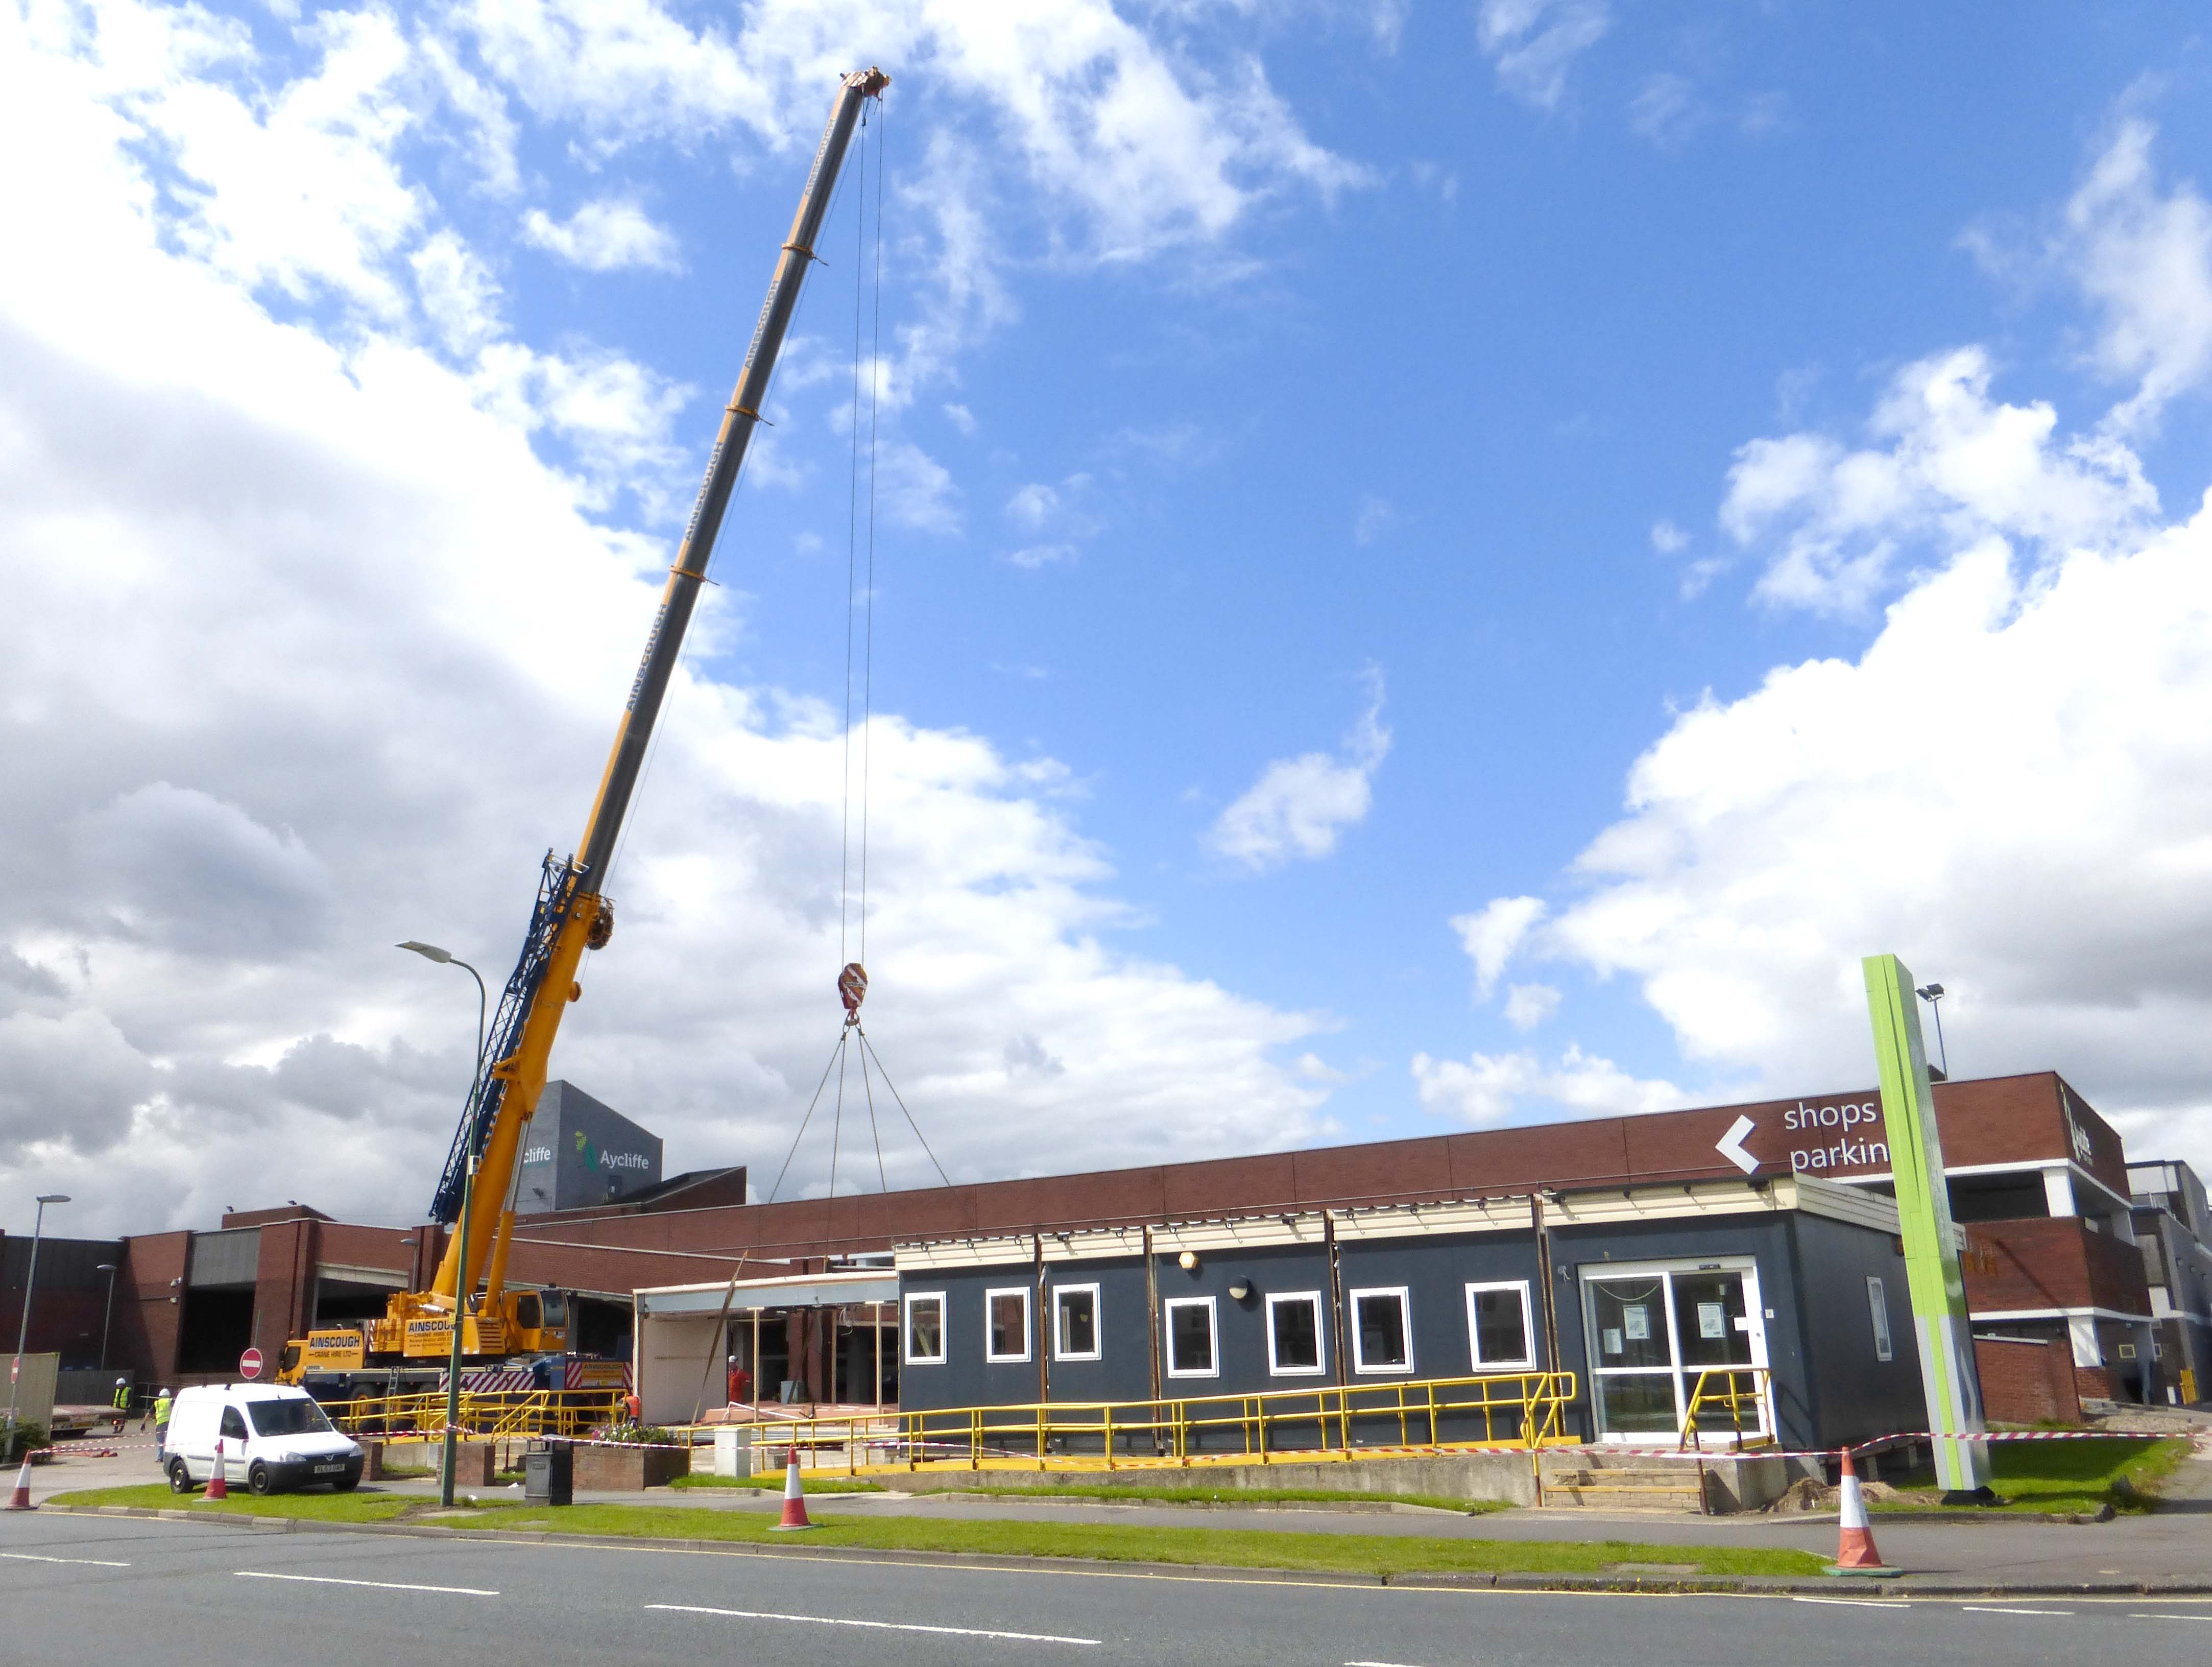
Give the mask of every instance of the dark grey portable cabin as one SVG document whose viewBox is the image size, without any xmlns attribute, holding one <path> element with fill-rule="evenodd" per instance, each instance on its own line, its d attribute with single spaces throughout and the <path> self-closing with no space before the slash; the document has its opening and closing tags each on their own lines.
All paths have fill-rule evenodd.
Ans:
<svg viewBox="0 0 2212 1667">
<path fill-rule="evenodd" d="M 1195 1402 L 1274 1393 L 1272 1449 L 1339 1445 L 1346 1433 L 1338 1386 L 1351 1393 L 1353 1445 L 1516 1440 L 1522 1432 L 1517 1407 L 1480 1415 L 1462 1408 L 1437 1420 L 1385 1408 L 1425 1407 L 1435 1380 L 1571 1372 L 1576 1384 L 1559 1434 L 1632 1445 L 1676 1442 L 1698 1383 L 1723 1390 L 1732 1367 L 1764 1367 L 1765 1396 L 1738 1411 L 1745 1437 L 1821 1448 L 1917 1427 L 1923 1418 L 1917 1359 L 1893 1202 L 1883 1195 L 1806 1177 L 1472 1199 L 901 1246 L 897 1256 L 904 1307 L 900 1402 L 905 1410 L 1052 1403 Z M 1244 1448 L 1256 1435 L 1232 1410 L 1195 1408 L 1223 1421 L 1190 1434 L 1192 1451 Z M 1738 1432 L 1727 1408 L 1707 1405 L 1698 1418 L 1704 1445 L 1731 1445 Z M 1079 1430 L 1054 1444 L 1073 1451 L 1099 1445 Z M 916 1349 L 915 1305 L 938 1329 Z"/>
</svg>

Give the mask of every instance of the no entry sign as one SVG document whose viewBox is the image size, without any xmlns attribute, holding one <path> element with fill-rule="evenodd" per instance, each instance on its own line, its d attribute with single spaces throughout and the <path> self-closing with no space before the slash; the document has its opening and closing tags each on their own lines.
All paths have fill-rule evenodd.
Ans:
<svg viewBox="0 0 2212 1667">
<path fill-rule="evenodd" d="M 258 1348 L 248 1348 L 240 1358 L 239 1367 L 241 1376 L 246 1379 L 252 1380 L 258 1378 L 264 1366 L 264 1358 Z"/>
</svg>

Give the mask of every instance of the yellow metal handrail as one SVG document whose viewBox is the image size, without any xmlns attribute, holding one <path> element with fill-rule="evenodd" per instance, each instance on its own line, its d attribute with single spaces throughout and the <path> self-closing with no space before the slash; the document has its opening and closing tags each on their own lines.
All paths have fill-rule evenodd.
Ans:
<svg viewBox="0 0 2212 1667">
<path fill-rule="evenodd" d="M 477 1436 L 579 1435 L 619 1417 L 623 1394 L 618 1389 L 462 1391 L 459 1409 L 459 1427 Z M 404 1437 L 442 1434 L 446 1427 L 447 1396 L 441 1392 L 362 1397 L 324 1406 L 334 1426 L 347 1433 Z"/>
<path fill-rule="evenodd" d="M 1532 1372 L 1135 1402 L 1063 1402 L 848 1415 L 756 1425 L 750 1445 L 774 1461 L 783 1448 L 798 1450 L 805 1469 L 919 1471 L 931 1469 L 1084 1470 L 1318 1461 L 1491 1448 L 1528 1450 L 1565 1442 L 1563 1413 L 1577 1392 L 1573 1372 Z"/>
<path fill-rule="evenodd" d="M 1771 1443 L 1774 1437 L 1766 1416 L 1770 1370 L 1765 1367 L 1741 1366 L 1701 1369 L 1686 1405 L 1679 1449 L 1685 1451 L 1698 1445 L 1698 1415 L 1707 1408 L 1725 1408 L 1729 1413 L 1735 1451 L 1743 1451 L 1745 1430 L 1743 1410 L 1747 1403 L 1753 1409 L 1752 1427 L 1758 1444 Z"/>
</svg>

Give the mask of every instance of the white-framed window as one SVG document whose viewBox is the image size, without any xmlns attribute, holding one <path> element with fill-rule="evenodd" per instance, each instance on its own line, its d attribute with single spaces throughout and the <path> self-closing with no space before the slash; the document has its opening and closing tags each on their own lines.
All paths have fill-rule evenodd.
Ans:
<svg viewBox="0 0 2212 1667">
<path fill-rule="evenodd" d="M 1875 1355 L 1879 1361 L 1888 1362 L 1893 1359 L 1893 1343 L 1883 1280 L 1869 1275 L 1866 1281 Z"/>
<path fill-rule="evenodd" d="M 1524 1281 L 1470 1282 L 1466 1287 L 1471 1361 L 1476 1372 L 1531 1368 L 1535 1364 L 1529 1286 Z"/>
<path fill-rule="evenodd" d="M 1322 1293 L 1316 1292 L 1271 1293 L 1266 1298 L 1270 1375 L 1318 1375 L 1323 1372 Z"/>
<path fill-rule="evenodd" d="M 908 1293 L 904 1299 L 903 1360 L 906 1365 L 932 1365 L 945 1363 L 945 1293 Z"/>
<path fill-rule="evenodd" d="M 1098 1284 L 1079 1284 L 1053 1287 L 1054 1359 L 1063 1361 L 1097 1360 L 1103 1357 L 1103 1342 Z"/>
<path fill-rule="evenodd" d="M 986 1290 L 986 1359 L 991 1363 L 1018 1363 L 1030 1360 L 1030 1292 L 1027 1287 L 1007 1287 Z"/>
<path fill-rule="evenodd" d="M 1413 1367 L 1408 1287 L 1358 1288 L 1348 1293 L 1354 1372 L 1364 1374 L 1410 1372 Z"/>
<path fill-rule="evenodd" d="M 1214 1298 L 1170 1299 L 1163 1304 L 1166 1374 L 1172 1378 L 1213 1378 L 1218 1376 L 1218 1339 Z"/>
</svg>

